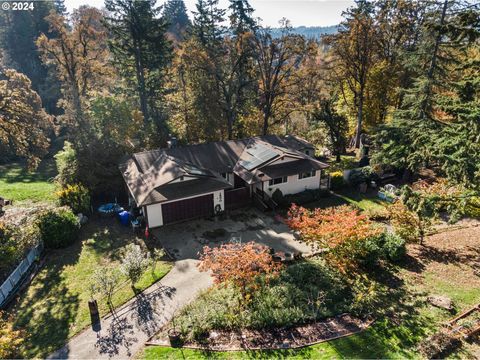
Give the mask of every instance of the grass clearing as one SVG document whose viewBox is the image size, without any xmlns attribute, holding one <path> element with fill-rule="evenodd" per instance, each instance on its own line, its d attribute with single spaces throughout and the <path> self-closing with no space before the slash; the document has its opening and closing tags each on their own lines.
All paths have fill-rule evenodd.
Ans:
<svg viewBox="0 0 480 360">
<path fill-rule="evenodd" d="M 56 189 L 52 179 L 56 176 L 56 169 L 54 159 L 47 159 L 42 162 L 36 171 L 32 172 L 27 171 L 24 163 L 13 163 L 5 165 L 0 165 L 0 196 L 15 202 L 20 202 L 29 201 L 33 202 L 48 201 L 53 201 L 55 198 L 54 194 Z"/>
<path fill-rule="evenodd" d="M 355 189 L 349 188 L 333 192 L 331 196 L 323 198 L 317 201 L 306 204 L 304 206 L 311 209 L 318 208 L 326 208 L 334 206 L 347 205 L 352 205 L 364 211 L 380 211 L 385 210 L 388 203 L 380 199 L 376 196 L 376 192 L 371 192 L 364 194 L 361 193 Z"/>
<path fill-rule="evenodd" d="M 134 236 L 129 228 L 123 227 L 113 219 L 92 219 L 81 231 L 79 240 L 71 246 L 64 249 L 48 251 L 44 265 L 25 292 L 21 293 L 10 311 L 14 316 L 16 326 L 25 330 L 27 334 L 22 356 L 26 358 L 43 358 L 63 345 L 70 338 L 91 324 L 88 306 L 88 301 L 91 297 L 90 292 L 91 277 L 96 268 L 103 267 L 118 268 L 121 248 L 132 242 L 141 243 L 143 240 Z M 168 273 L 172 266 L 170 262 L 157 262 L 154 274 L 150 268 L 145 272 L 140 280 L 135 285 L 137 290 L 142 290 L 148 287 Z M 122 305 L 135 295 L 129 281 L 124 279 L 112 298 L 115 307 Z M 108 307 L 105 299 L 100 299 L 96 296 L 99 306 L 100 315 L 105 316 L 108 312 Z"/>
<path fill-rule="evenodd" d="M 456 305 L 457 315 L 480 301 L 480 278 L 475 273 L 480 251 L 480 239 L 478 235 L 478 228 L 472 228 L 455 230 L 429 236 L 425 242 L 425 246 L 409 245 L 407 260 L 397 268 L 392 277 L 385 277 L 385 282 L 390 288 L 382 305 L 382 315 L 377 316 L 377 322 L 364 332 L 351 336 L 296 350 L 213 352 L 152 346 L 146 347 L 139 357 L 147 359 L 269 359 L 287 358 L 300 359 L 365 358 L 421 358 L 416 348 L 419 342 L 439 329 L 448 320 L 452 319 L 456 315 L 428 304 L 426 300 L 429 295 L 444 295 L 450 297 Z M 480 347 L 478 343 L 464 343 L 462 347 L 447 358 L 478 358 Z"/>
</svg>

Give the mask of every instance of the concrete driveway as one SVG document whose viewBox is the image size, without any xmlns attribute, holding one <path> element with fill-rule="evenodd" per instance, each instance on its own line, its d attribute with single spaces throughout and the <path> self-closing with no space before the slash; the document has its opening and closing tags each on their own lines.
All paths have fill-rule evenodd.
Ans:
<svg viewBox="0 0 480 360">
<path fill-rule="evenodd" d="M 233 211 L 219 219 L 201 219 L 175 224 L 150 230 L 165 249 L 178 260 L 185 259 L 197 259 L 199 251 L 206 245 L 215 246 L 232 241 L 235 237 L 243 243 L 253 241 L 275 249 L 275 251 L 280 251 L 292 253 L 307 253 L 311 251 L 310 247 L 297 240 L 291 230 L 282 222 L 278 221 L 272 216 L 259 211 L 256 209 L 251 208 Z"/>
</svg>

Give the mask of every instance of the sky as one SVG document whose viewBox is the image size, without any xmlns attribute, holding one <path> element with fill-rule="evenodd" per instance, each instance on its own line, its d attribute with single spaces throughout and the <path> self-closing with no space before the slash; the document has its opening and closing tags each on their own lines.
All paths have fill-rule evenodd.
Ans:
<svg viewBox="0 0 480 360">
<path fill-rule="evenodd" d="M 292 26 L 326 26 L 338 24 L 341 20 L 341 12 L 354 4 L 354 0 L 249 0 L 250 3 L 255 10 L 254 16 L 261 18 L 263 26 L 277 27 L 280 19 L 284 17 L 291 21 Z M 64 0 L 69 12 L 74 8 L 85 4 L 98 7 L 103 7 L 103 0 Z M 195 10 L 195 6 L 196 0 L 184 0 L 189 11 Z M 228 7 L 228 0 L 220 0 L 220 6 L 224 8 Z M 164 3 L 164 0 L 158 0 L 158 4 Z"/>
</svg>

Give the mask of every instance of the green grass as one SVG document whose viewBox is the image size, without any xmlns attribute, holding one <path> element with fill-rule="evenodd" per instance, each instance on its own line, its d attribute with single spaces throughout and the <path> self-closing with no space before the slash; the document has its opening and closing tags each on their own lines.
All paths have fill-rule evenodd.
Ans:
<svg viewBox="0 0 480 360">
<path fill-rule="evenodd" d="M 295 359 L 370 358 L 415 358 L 415 352 L 411 345 L 419 336 L 405 327 L 399 327 L 387 321 L 380 321 L 364 332 L 347 337 L 299 349 L 285 350 L 256 351 L 214 352 L 186 349 L 176 349 L 167 347 L 153 346 L 146 347 L 141 357 L 148 360 L 159 359 L 227 359 L 274 359 L 291 358 Z"/>
<path fill-rule="evenodd" d="M 354 189 L 347 188 L 339 191 L 333 192 L 331 196 L 319 200 L 305 205 L 308 208 L 326 208 L 334 206 L 347 205 L 353 205 L 364 211 L 381 211 L 385 209 L 388 203 L 378 198 L 375 194 L 371 193 L 363 194 Z"/>
<path fill-rule="evenodd" d="M 30 172 L 26 170 L 25 164 L 21 163 L 13 163 L 5 165 L 0 165 L 0 196 L 15 202 L 31 201 L 35 202 L 44 201 L 50 201 L 54 200 L 55 186 L 52 180 L 56 173 L 55 164 L 53 160 L 44 160 L 36 171 Z"/>
<path fill-rule="evenodd" d="M 339 171 L 343 172 L 345 170 L 352 169 L 358 167 L 358 161 L 355 156 L 351 155 L 343 155 L 341 156 L 341 160 L 342 161 L 338 162 L 335 161 L 335 157 L 331 157 L 328 161 L 329 167 L 327 170 L 328 173 L 331 173 Z"/>
<path fill-rule="evenodd" d="M 22 350 L 22 356 L 26 358 L 39 357 L 44 357 L 60 347 L 71 337 L 91 324 L 88 303 L 90 296 L 90 288 L 92 273 L 99 267 L 118 268 L 120 252 L 125 245 L 134 241 L 142 242 L 134 236 L 129 228 L 122 227 L 113 219 L 92 220 L 81 231 L 80 240 L 68 248 L 48 252 L 45 264 L 24 293 L 22 293 L 11 311 L 15 320 L 15 326 L 24 329 L 27 334 L 25 343 Z M 167 262 L 158 262 L 154 274 L 149 268 L 135 285 L 137 290 L 143 290 L 164 276 L 171 268 L 171 264 Z M 127 279 L 123 279 L 113 297 L 113 305 L 117 307 L 132 298 L 135 294 Z M 99 305 L 100 315 L 104 316 L 109 312 L 105 299 L 100 299 L 96 296 Z"/>
</svg>

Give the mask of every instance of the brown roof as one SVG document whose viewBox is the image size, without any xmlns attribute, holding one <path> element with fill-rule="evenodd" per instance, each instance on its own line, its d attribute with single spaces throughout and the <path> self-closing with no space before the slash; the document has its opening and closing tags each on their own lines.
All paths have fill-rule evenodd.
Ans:
<svg viewBox="0 0 480 360">
<path fill-rule="evenodd" d="M 266 166 L 260 170 L 264 175 L 262 178 L 263 181 L 269 180 L 275 178 L 303 173 L 315 170 L 319 170 L 325 168 L 321 163 L 307 159 L 303 159 L 299 160 L 291 161 L 274 165 Z"/>
</svg>

